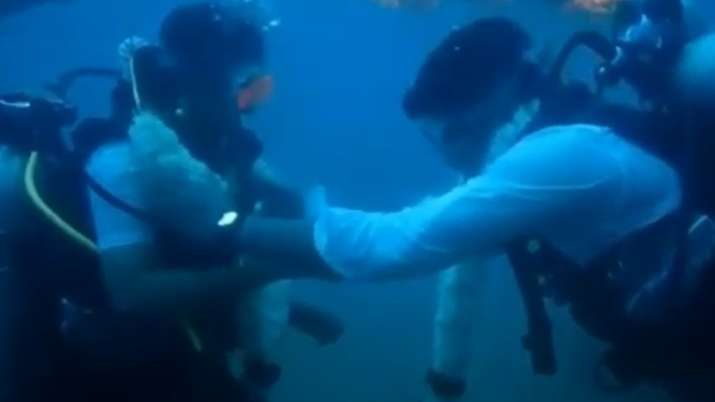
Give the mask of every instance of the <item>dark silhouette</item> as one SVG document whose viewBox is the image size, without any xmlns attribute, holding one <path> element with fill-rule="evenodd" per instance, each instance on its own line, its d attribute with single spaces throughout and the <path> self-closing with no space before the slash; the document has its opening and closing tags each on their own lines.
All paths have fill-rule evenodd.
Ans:
<svg viewBox="0 0 715 402">
<path fill-rule="evenodd" d="M 47 4 L 55 3 L 70 4 L 73 0 L 3 0 L 0 4 L 0 20 L 12 15 L 28 10 L 35 7 Z"/>
</svg>

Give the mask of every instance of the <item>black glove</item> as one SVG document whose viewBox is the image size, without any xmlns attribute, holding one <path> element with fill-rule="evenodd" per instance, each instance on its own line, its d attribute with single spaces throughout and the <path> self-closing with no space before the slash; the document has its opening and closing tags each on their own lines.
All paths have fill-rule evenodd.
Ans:
<svg viewBox="0 0 715 402">
<path fill-rule="evenodd" d="M 342 320 L 338 317 L 309 304 L 293 301 L 290 306 L 289 319 L 289 325 L 310 336 L 318 342 L 320 346 L 324 346 L 336 343 L 342 335 L 344 331 L 344 326 Z"/>
<path fill-rule="evenodd" d="M 282 371 L 281 367 L 276 364 L 268 362 L 260 358 L 252 357 L 247 357 L 244 361 L 244 372 L 241 379 L 262 389 L 268 389 L 277 383 L 280 379 Z"/>
<path fill-rule="evenodd" d="M 430 387 L 434 395 L 444 400 L 454 400 L 463 396 L 466 391 L 466 382 L 462 379 L 455 378 L 438 372 L 433 369 L 430 369 L 427 374 L 426 381 Z"/>
</svg>

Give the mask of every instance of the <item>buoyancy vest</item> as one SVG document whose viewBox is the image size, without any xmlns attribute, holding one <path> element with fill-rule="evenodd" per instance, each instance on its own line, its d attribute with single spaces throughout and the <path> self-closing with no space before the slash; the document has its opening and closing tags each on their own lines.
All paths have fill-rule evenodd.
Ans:
<svg viewBox="0 0 715 402">
<path fill-rule="evenodd" d="M 540 113 L 526 133 L 554 124 L 587 123 L 610 127 L 618 135 L 667 162 L 680 173 L 685 193 L 683 205 L 679 211 L 628 237 L 585 266 L 580 266 L 542 239 L 528 236 L 513 241 L 507 249 L 524 302 L 529 328 L 523 344 L 532 356 L 532 364 L 536 373 L 548 375 L 557 371 L 551 326 L 544 299 L 552 296 L 569 305 L 572 315 L 579 325 L 592 335 L 608 343 L 611 348 L 604 354 L 603 361 L 625 383 L 630 384 L 643 380 L 657 380 L 710 370 L 715 371 L 715 347 L 709 339 L 715 339 L 715 323 L 708 309 L 715 302 L 713 280 L 704 280 L 694 298 L 686 305 L 672 306 L 680 310 L 668 317 L 680 317 L 677 321 L 647 323 L 633 320 L 626 312 L 626 306 L 631 290 L 620 285 L 619 274 L 633 267 L 624 266 L 623 251 L 633 242 L 652 231 L 670 227 L 673 234 L 672 244 L 676 249 L 675 265 L 683 265 L 686 252 L 683 241 L 695 208 L 700 212 L 715 211 L 712 200 L 701 196 L 708 193 L 697 189 L 703 182 L 699 159 L 693 160 L 693 131 L 692 118 L 686 111 L 668 110 L 642 111 L 619 105 L 609 104 L 591 95 L 583 86 L 571 85 L 558 88 L 544 97 Z M 675 267 L 675 273 L 683 267 Z"/>
</svg>

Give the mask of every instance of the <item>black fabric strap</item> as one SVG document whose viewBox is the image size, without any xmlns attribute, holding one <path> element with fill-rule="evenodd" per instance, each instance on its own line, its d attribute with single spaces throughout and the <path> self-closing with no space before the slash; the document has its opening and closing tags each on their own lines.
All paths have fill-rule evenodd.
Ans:
<svg viewBox="0 0 715 402">
<path fill-rule="evenodd" d="M 530 263 L 534 259 L 530 258 L 529 241 L 516 241 L 508 247 L 508 255 L 523 301 L 527 317 L 528 331 L 523 340 L 523 346 L 531 355 L 532 366 L 535 373 L 541 375 L 554 375 L 557 370 L 557 363 L 554 348 L 551 323 L 546 310 L 543 292 L 540 286 L 537 267 Z"/>
<path fill-rule="evenodd" d="M 155 226 L 159 226 L 159 220 L 144 210 L 130 204 L 116 196 L 99 183 L 89 174 L 85 173 L 85 179 L 90 189 L 96 193 L 101 198 L 114 207 L 149 225 Z"/>
<path fill-rule="evenodd" d="M 244 219 L 239 219 L 234 223 L 224 227 L 216 225 L 215 233 L 207 239 L 199 240 L 171 228 L 155 216 L 142 209 L 128 203 L 113 194 L 85 172 L 85 178 L 88 185 L 98 196 L 117 209 L 126 213 L 153 228 L 157 239 L 157 247 L 169 263 L 181 265 L 187 264 L 191 265 L 212 266 L 230 264 L 241 251 L 238 234 Z"/>
</svg>

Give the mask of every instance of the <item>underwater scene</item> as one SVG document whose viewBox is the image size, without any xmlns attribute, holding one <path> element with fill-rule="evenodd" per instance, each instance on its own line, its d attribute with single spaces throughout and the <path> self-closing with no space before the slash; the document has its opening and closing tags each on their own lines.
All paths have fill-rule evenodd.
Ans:
<svg viewBox="0 0 715 402">
<path fill-rule="evenodd" d="M 715 29 L 715 1 L 705 0 L 0 0 L 0 261 L 0 402 L 88 401 L 119 402 L 715 402 L 715 185 Z"/>
</svg>

